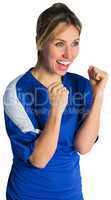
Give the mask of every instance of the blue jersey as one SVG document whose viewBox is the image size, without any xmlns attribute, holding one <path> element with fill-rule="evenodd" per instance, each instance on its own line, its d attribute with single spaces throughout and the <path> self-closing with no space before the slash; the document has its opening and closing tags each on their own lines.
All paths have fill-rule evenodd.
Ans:
<svg viewBox="0 0 111 200">
<path fill-rule="evenodd" d="M 50 101 L 48 94 L 48 88 L 44 86 L 41 82 L 34 77 L 31 72 L 32 68 L 31 67 L 28 71 L 18 77 L 9 84 L 6 89 L 4 96 L 4 112 L 6 128 L 9 138 L 10 138 L 13 155 L 13 162 L 7 186 L 7 200 L 83 200 L 80 169 L 79 162 L 80 156 L 75 147 L 74 146 L 75 135 L 83 122 L 85 114 L 89 112 L 92 104 L 92 90 L 91 85 L 89 80 L 79 75 L 69 72 L 62 76 L 62 82 L 65 87 L 69 90 L 68 102 L 66 107 L 62 115 L 57 147 L 55 153 L 44 168 L 40 168 L 33 166 L 29 160 L 29 156 L 33 153 L 34 147 L 35 142 L 39 137 L 47 121 L 51 106 Z M 52 132 L 53 135 L 53 129 Z"/>
</svg>

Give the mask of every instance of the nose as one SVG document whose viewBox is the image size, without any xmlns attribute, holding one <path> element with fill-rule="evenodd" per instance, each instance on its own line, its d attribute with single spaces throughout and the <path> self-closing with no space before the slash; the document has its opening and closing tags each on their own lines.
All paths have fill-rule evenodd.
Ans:
<svg viewBox="0 0 111 200">
<path fill-rule="evenodd" d="M 63 55 L 64 58 L 70 60 L 72 59 L 72 54 L 73 56 L 72 49 L 70 47 L 66 47 L 64 50 Z"/>
</svg>

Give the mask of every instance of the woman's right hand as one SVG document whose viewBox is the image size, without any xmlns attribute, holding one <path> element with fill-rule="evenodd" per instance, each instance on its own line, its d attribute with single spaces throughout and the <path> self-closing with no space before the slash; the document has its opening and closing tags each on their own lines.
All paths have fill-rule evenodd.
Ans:
<svg viewBox="0 0 111 200">
<path fill-rule="evenodd" d="M 68 98 L 69 90 L 66 89 L 60 81 L 57 81 L 55 82 L 50 85 L 49 84 L 48 91 L 51 105 L 51 109 L 54 110 L 55 113 L 63 113 L 68 102 Z"/>
</svg>

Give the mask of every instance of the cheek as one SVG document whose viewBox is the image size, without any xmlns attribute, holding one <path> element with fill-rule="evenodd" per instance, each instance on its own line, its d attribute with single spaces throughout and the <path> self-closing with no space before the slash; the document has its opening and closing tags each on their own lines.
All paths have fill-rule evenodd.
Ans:
<svg viewBox="0 0 111 200">
<path fill-rule="evenodd" d="M 51 63 L 55 61 L 57 57 L 57 53 L 58 52 L 54 51 L 54 49 L 48 49 L 43 52 L 44 61 L 48 63 Z"/>
<path fill-rule="evenodd" d="M 79 52 L 79 47 L 78 47 L 74 49 L 73 56 L 74 58 L 78 56 Z"/>
<path fill-rule="evenodd" d="M 58 50 L 53 48 L 51 51 L 50 50 L 48 56 L 50 60 L 54 61 L 58 59 L 56 58 L 58 58 L 60 53 L 58 52 L 60 51 L 56 51 Z"/>
</svg>

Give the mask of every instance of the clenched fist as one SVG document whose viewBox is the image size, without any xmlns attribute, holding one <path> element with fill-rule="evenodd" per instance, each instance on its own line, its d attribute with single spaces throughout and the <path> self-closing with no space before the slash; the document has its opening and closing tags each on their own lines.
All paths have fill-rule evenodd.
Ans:
<svg viewBox="0 0 111 200">
<path fill-rule="evenodd" d="M 55 112 L 60 113 L 58 112 L 63 113 L 68 102 L 68 96 L 69 92 L 63 85 L 60 81 L 57 81 L 55 82 L 50 85 L 49 84 L 48 91 L 49 97 L 50 99 L 51 107 L 54 111 L 55 109 Z"/>
<path fill-rule="evenodd" d="M 88 70 L 89 79 L 90 79 L 92 85 L 93 91 L 93 96 L 96 97 L 94 96 L 98 96 L 102 95 L 108 79 L 108 74 L 104 71 L 103 71 L 96 67 L 92 66 L 90 66 Z"/>
</svg>

